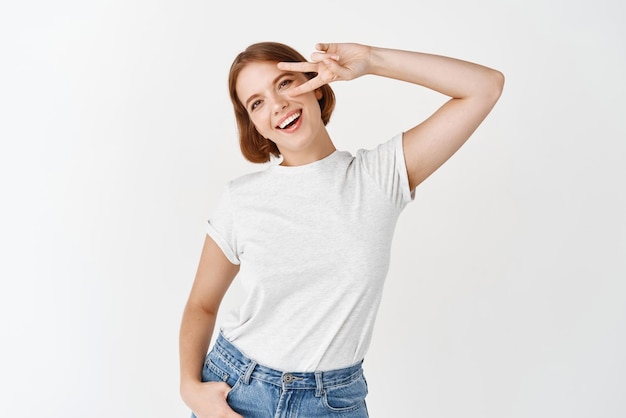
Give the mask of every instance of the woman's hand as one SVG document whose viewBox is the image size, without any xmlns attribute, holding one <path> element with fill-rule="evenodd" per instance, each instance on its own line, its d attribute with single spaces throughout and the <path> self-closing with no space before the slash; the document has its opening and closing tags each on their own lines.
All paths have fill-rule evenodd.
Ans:
<svg viewBox="0 0 626 418">
<path fill-rule="evenodd" d="M 343 80 L 351 80 L 368 73 L 370 62 L 370 56 L 371 48 L 365 45 L 350 43 L 320 43 L 316 45 L 316 52 L 312 53 L 311 58 L 311 62 L 282 62 L 278 64 L 278 68 L 285 71 L 293 71 L 306 73 L 311 72 L 317 73 L 317 76 L 299 86 L 292 88 L 289 94 L 294 96 L 309 92 L 331 82 Z"/>
<path fill-rule="evenodd" d="M 186 388 L 182 394 L 185 401 L 193 411 L 197 418 L 244 418 L 232 410 L 226 400 L 228 394 L 231 389 L 229 385 L 224 382 L 204 382 L 197 384 L 190 388 Z"/>
</svg>

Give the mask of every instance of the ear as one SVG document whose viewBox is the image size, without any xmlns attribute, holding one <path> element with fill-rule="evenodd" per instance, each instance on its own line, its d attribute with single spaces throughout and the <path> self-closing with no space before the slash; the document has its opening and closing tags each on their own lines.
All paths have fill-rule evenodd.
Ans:
<svg viewBox="0 0 626 418">
<path fill-rule="evenodd" d="M 321 89 L 322 88 L 319 88 L 315 90 L 315 96 L 318 101 L 322 99 L 323 97 L 323 93 Z"/>
</svg>

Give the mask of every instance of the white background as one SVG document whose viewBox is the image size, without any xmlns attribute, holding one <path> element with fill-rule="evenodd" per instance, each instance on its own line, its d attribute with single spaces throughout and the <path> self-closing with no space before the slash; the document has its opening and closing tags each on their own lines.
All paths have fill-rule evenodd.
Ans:
<svg viewBox="0 0 626 418">
<path fill-rule="evenodd" d="M 270 39 L 291 44 L 308 57 L 317 41 L 349 41 L 449 55 L 497 68 L 507 76 L 503 98 L 463 149 L 418 189 L 416 201 L 402 213 L 394 243 L 392 264 L 366 368 L 370 389 L 368 400 L 371 417 L 487 418 L 626 417 L 626 150 L 625 139 L 626 55 L 623 5 L 615 1 L 530 0 L 513 4 L 494 0 L 430 2 L 386 1 L 376 5 L 364 1 L 240 2 L 116 0 L 3 2 L 0 8 L 0 321 L 0 417 L 182 417 L 190 414 L 178 396 L 178 326 L 203 241 L 205 223 L 226 180 L 257 168 L 241 158 L 226 83 L 229 63 L 247 44 Z M 367 76 L 354 82 L 333 84 L 339 101 L 329 129 L 339 148 L 349 150 L 373 146 L 428 116 L 445 98 L 419 87 Z M 228 309 L 242 296 L 236 283 L 223 304 Z"/>
</svg>

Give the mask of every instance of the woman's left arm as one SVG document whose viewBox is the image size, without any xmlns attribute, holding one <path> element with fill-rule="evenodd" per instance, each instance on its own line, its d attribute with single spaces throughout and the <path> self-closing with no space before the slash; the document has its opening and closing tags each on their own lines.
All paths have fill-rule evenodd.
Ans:
<svg viewBox="0 0 626 418">
<path fill-rule="evenodd" d="M 410 188 L 414 188 L 427 178 L 460 148 L 490 112 L 500 96 L 504 83 L 504 76 L 499 71 L 480 65 L 457 59 L 436 55 L 409 51 L 374 47 L 358 44 L 317 44 L 317 52 L 312 54 L 312 63 L 280 63 L 279 67 L 286 70 L 318 72 L 317 76 L 291 91 L 294 95 L 313 90 L 324 84 L 340 80 L 349 80 L 368 74 L 381 76 L 417 84 L 449 96 L 449 100 L 429 117 L 403 134 L 403 143 Z"/>
<path fill-rule="evenodd" d="M 404 132 L 403 143 L 410 188 L 416 187 L 436 170 L 460 148 L 490 112 L 500 96 L 504 85 L 504 76 L 499 71 L 480 65 L 448 57 L 408 51 L 371 48 L 369 73 L 413 83 L 426 87 L 450 97 L 448 101 L 424 121 Z"/>
</svg>

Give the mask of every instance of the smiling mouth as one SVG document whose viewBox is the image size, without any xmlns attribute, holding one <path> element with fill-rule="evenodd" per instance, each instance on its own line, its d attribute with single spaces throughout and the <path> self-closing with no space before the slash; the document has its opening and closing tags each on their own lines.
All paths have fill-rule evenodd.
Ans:
<svg viewBox="0 0 626 418">
<path fill-rule="evenodd" d="M 301 114 L 300 112 L 296 112 L 288 117 L 284 120 L 278 125 L 278 128 L 283 129 L 285 129 L 291 126 L 300 118 Z"/>
</svg>

